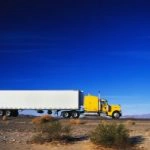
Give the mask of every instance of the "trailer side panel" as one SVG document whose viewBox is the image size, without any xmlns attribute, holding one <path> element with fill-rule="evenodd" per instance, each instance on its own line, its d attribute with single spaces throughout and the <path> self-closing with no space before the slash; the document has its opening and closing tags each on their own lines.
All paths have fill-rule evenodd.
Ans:
<svg viewBox="0 0 150 150">
<path fill-rule="evenodd" d="M 74 90 L 0 90 L 0 109 L 79 109 L 79 105 L 84 102 L 83 101 L 82 99 L 79 95 L 80 91 Z"/>
</svg>

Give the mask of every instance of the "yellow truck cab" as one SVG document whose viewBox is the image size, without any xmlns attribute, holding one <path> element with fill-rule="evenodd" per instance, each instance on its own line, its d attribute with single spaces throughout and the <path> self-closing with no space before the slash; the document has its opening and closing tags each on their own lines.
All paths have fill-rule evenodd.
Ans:
<svg viewBox="0 0 150 150">
<path fill-rule="evenodd" d="M 106 115 L 116 119 L 119 119 L 122 114 L 121 113 L 121 106 L 119 105 L 109 105 L 107 100 L 103 99 L 100 99 L 96 96 L 90 95 L 88 95 L 84 97 L 84 108 L 85 112 L 92 113 L 98 113 L 100 115 L 101 113 L 105 113 Z"/>
</svg>

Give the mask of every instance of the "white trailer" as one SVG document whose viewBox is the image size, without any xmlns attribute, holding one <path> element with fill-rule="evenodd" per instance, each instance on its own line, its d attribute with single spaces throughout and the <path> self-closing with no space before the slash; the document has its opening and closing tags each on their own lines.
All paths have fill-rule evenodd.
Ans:
<svg viewBox="0 0 150 150">
<path fill-rule="evenodd" d="M 83 92 L 82 92 L 78 90 L 0 90 L 0 115 L 13 116 L 18 116 L 18 110 L 37 110 L 38 112 L 42 112 L 42 110 L 47 110 L 49 114 L 50 114 L 52 110 L 61 111 L 61 115 L 65 118 L 68 118 L 72 116 L 74 118 L 78 118 L 80 115 L 80 113 L 83 113 L 83 98 L 84 100 Z"/>
</svg>

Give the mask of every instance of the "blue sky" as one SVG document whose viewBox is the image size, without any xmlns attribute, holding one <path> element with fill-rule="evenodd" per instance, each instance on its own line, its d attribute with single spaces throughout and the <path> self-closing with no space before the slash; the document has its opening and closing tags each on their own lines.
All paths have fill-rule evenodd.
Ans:
<svg viewBox="0 0 150 150">
<path fill-rule="evenodd" d="M 150 73 L 149 69 L 150 63 L 150 8 L 150 4 L 148 0 L 85 0 L 54 0 L 50 1 L 46 0 L 29 1 L 23 0 L 17 0 L 13 1 L 9 0 L 0 2 L 0 83 L 0 89 L 80 89 L 88 93 L 97 95 L 101 90 L 101 96 L 108 99 L 111 103 L 122 104 L 124 114 L 132 114 L 149 113 L 150 103 L 149 99 L 150 95 L 149 88 L 150 90 Z"/>
</svg>

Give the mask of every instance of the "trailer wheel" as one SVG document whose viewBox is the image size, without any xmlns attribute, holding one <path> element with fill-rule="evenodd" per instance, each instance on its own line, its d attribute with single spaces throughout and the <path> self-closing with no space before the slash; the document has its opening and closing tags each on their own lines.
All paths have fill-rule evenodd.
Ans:
<svg viewBox="0 0 150 150">
<path fill-rule="evenodd" d="M 11 110 L 6 110 L 5 113 L 6 116 L 9 117 L 13 114 L 12 113 Z"/>
<path fill-rule="evenodd" d="M 119 119 L 121 115 L 120 114 L 118 111 L 114 111 L 116 112 L 113 112 L 112 117 L 114 119 Z"/>
<path fill-rule="evenodd" d="M 71 116 L 73 117 L 71 118 L 75 118 L 73 119 L 79 118 L 80 114 L 78 111 L 72 111 Z"/>
<path fill-rule="evenodd" d="M 3 116 L 4 115 L 4 111 L 2 110 L 0 110 L 0 116 Z"/>
<path fill-rule="evenodd" d="M 66 111 L 62 112 L 63 119 L 64 118 L 70 118 L 71 115 L 69 111 Z"/>
<path fill-rule="evenodd" d="M 42 110 L 37 110 L 37 113 L 44 113 L 44 111 Z"/>
</svg>

